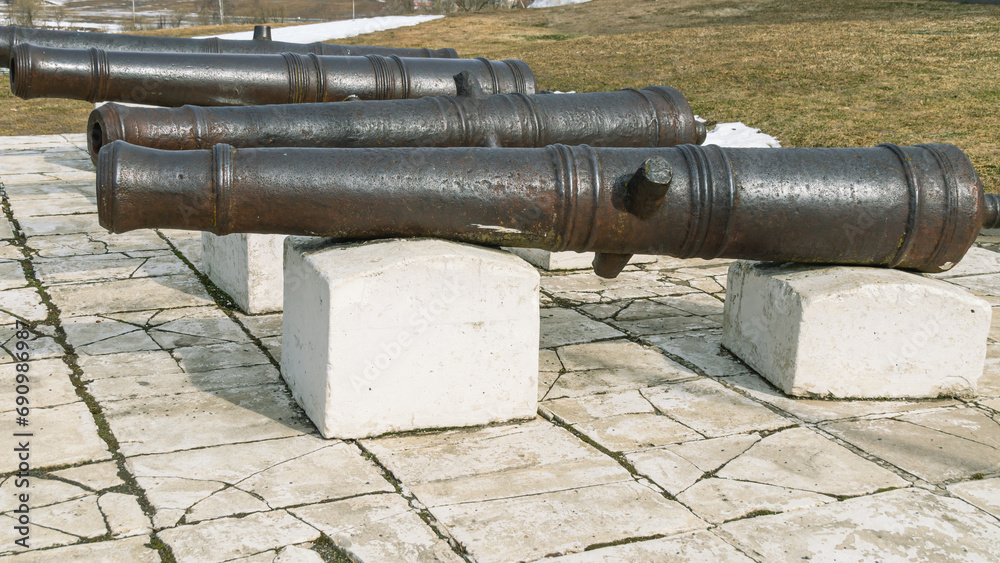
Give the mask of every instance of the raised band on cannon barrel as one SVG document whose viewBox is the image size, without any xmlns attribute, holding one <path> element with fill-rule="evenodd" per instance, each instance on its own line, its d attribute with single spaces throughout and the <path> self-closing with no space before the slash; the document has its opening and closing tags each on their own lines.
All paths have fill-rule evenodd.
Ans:
<svg viewBox="0 0 1000 563">
<path fill-rule="evenodd" d="M 709 258 L 715 257 L 902 267 L 931 272 L 947 270 L 964 256 L 986 220 L 984 195 L 977 175 L 966 155 L 952 145 L 931 144 L 906 147 L 741 149 L 688 145 L 670 148 L 599 148 L 557 145 L 541 148 L 236 149 L 223 143 L 210 150 L 164 151 L 115 142 L 101 148 L 97 170 L 99 222 L 116 233 L 141 228 L 175 228 L 207 231 L 222 235 L 236 232 L 310 235 L 352 240 L 393 237 L 435 237 L 481 244 L 597 252 L 595 272 L 613 278 L 633 253 Z"/>
<path fill-rule="evenodd" d="M 476 146 L 539 147 L 557 143 L 628 147 L 702 144 L 706 134 L 704 125 L 696 120 L 686 99 L 676 89 L 662 85 L 637 90 L 559 95 L 547 94 L 534 95 L 512 94 L 486 96 L 468 95 L 357 103 L 280 105 L 207 108 L 187 105 L 181 108 L 153 108 L 106 104 L 92 111 L 88 124 L 88 148 L 95 163 L 101 146 L 117 140 L 160 149 L 207 149 L 221 142 L 238 147 L 365 147 Z"/>
<path fill-rule="evenodd" d="M 397 48 L 373 46 L 338 45 L 317 42 L 306 44 L 270 41 L 230 40 L 215 38 L 198 39 L 115 34 L 92 32 L 76 32 L 28 28 L 13 26 L 0 26 L 0 66 L 7 68 L 16 45 L 28 43 L 39 46 L 75 49 L 97 48 L 108 51 L 195 53 L 270 54 L 288 52 L 304 54 L 311 53 L 336 56 L 353 56 L 374 54 L 385 56 L 395 55 L 412 58 L 458 58 L 455 49 Z"/>
<path fill-rule="evenodd" d="M 25 99 L 47 97 L 78 99 L 94 102 L 115 101 L 164 106 L 201 105 L 205 106 L 275 104 L 339 101 L 353 95 L 361 99 L 400 99 L 456 94 L 455 74 L 468 70 L 487 93 L 536 93 L 535 76 L 522 60 L 403 58 L 394 55 L 338 56 L 290 53 L 257 55 L 191 53 L 119 52 L 96 49 L 66 49 L 20 44 L 14 48 L 10 70 L 11 89 L 14 94 Z"/>
</svg>

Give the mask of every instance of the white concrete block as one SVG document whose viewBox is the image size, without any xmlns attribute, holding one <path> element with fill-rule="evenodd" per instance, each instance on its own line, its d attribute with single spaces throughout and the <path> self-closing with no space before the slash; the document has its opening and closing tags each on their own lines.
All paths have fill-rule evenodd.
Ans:
<svg viewBox="0 0 1000 563">
<path fill-rule="evenodd" d="M 285 293 L 281 361 L 282 373 L 295 398 L 325 437 L 356 438 L 417 429 L 475 425 L 531 417 L 536 414 L 539 328 L 539 274 L 521 259 L 502 251 L 432 239 L 374 241 L 357 244 L 335 244 L 321 239 L 292 237 L 285 242 Z"/>
<path fill-rule="evenodd" d="M 975 396 L 977 382 L 983 372 L 991 315 L 990 303 L 954 285 L 898 270 L 858 267 L 832 267 L 737 261 L 729 267 L 723 326 L 723 345 L 787 394 L 798 396 L 824 396 L 844 398 Z"/>
<path fill-rule="evenodd" d="M 249 314 L 281 311 L 283 299 L 282 246 L 285 235 L 233 234 L 220 237 L 210 233 L 202 233 L 202 262 L 204 273 L 223 291 L 228 294 L 242 311 Z"/>
<path fill-rule="evenodd" d="M 591 269 L 594 256 L 593 252 L 575 252 L 571 251 L 555 252 L 540 249 L 528 248 L 503 247 L 503 249 L 520 257 L 534 266 L 548 271 L 557 270 Z M 643 255 L 634 255 L 629 263 L 631 264 L 655 262 L 657 256 Z"/>
</svg>

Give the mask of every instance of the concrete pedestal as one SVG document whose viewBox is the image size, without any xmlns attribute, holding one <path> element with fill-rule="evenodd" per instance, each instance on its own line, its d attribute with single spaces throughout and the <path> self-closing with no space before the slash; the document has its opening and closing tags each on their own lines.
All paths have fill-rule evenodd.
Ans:
<svg viewBox="0 0 1000 563">
<path fill-rule="evenodd" d="M 730 265 L 723 323 L 723 345 L 788 395 L 848 398 L 910 398 L 975 395 L 978 378 L 982 375 L 991 317 L 990 303 L 954 285 L 898 270 L 857 267 L 823 267 L 737 261 Z"/>
<path fill-rule="evenodd" d="M 539 329 L 539 274 L 522 260 L 501 251 L 431 239 L 377 241 L 355 244 L 334 244 L 322 239 L 291 237 L 285 242 L 285 292 L 281 362 L 283 375 L 294 397 L 326 438 L 357 438 L 417 429 L 478 425 L 536 415 Z"/>
<path fill-rule="evenodd" d="M 592 267 L 594 252 L 575 252 L 571 251 L 557 252 L 531 248 L 524 248 L 504 247 L 505 250 L 518 256 L 534 266 L 547 271 L 558 270 L 588 269 Z M 631 264 L 655 262 L 656 257 L 647 255 L 636 255 L 628 262 Z"/>
<path fill-rule="evenodd" d="M 219 237 L 210 233 L 202 233 L 202 263 L 205 274 L 223 291 L 228 294 L 242 311 L 249 314 L 281 311 L 283 298 L 282 265 L 282 246 L 285 235 L 233 234 Z"/>
</svg>

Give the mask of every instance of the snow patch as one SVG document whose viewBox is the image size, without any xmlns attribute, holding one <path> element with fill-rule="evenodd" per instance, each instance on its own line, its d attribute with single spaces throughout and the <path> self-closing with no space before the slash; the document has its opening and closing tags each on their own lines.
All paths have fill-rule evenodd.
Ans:
<svg viewBox="0 0 1000 563">
<path fill-rule="evenodd" d="M 272 40 L 277 41 L 297 43 L 308 43 L 353 37 L 360 35 L 402 27 L 410 26 L 445 17 L 441 15 L 424 15 L 420 16 L 389 16 L 337 21 L 278 28 L 272 28 L 271 32 Z M 246 31 L 226 34 L 201 36 L 197 38 L 218 37 L 224 39 L 252 39 L 253 31 Z"/>
<path fill-rule="evenodd" d="M 547 8 L 588 2 L 591 0 L 537 0 L 527 7 L 529 8 Z"/>
<path fill-rule="evenodd" d="M 773 136 L 763 133 L 759 129 L 750 127 L 740 122 L 732 122 L 730 123 L 720 123 L 707 134 L 704 145 L 716 145 L 721 147 L 744 148 L 776 148 L 781 146 L 780 142 Z"/>
</svg>

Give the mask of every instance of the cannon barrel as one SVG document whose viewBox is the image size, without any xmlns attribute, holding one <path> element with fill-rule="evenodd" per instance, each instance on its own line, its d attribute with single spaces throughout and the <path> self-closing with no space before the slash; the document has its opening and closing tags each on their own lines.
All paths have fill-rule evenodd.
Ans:
<svg viewBox="0 0 1000 563">
<path fill-rule="evenodd" d="M 102 147 L 96 171 L 100 225 L 117 233 L 140 228 L 173 228 L 207 231 L 221 235 L 238 232 L 310 235 L 352 240 L 393 237 L 435 237 L 480 244 L 598 252 L 594 271 L 613 278 L 633 253 L 709 258 L 720 257 L 780 261 L 873 265 L 939 272 L 960 261 L 983 225 L 984 199 L 981 184 L 968 158 L 953 145 L 931 144 L 906 147 L 738 149 L 691 145 L 668 148 L 598 148 L 557 145 L 541 148 L 392 148 L 370 149 L 275 148 L 237 149 L 220 143 L 211 150 L 165 151 L 115 142 Z"/>
<path fill-rule="evenodd" d="M 983 226 L 984 229 L 1000 229 L 1000 195 L 996 194 L 985 194 L 985 210 Z"/>
<path fill-rule="evenodd" d="M 116 52 L 97 49 L 63 49 L 20 44 L 14 50 L 10 71 L 11 91 L 21 98 L 57 97 L 90 101 L 120 101 L 162 106 L 203 105 L 253 105 L 340 101 L 351 95 L 364 99 L 396 99 L 457 94 L 454 76 L 465 69 L 478 79 L 486 93 L 535 93 L 535 79 L 529 67 L 520 60 L 401 58 L 395 55 L 337 56 L 289 53 L 256 55 L 236 54 Z"/>
<path fill-rule="evenodd" d="M 653 86 L 641 90 L 557 95 L 508 94 L 488 96 L 462 95 L 358 103 L 281 105 L 209 108 L 191 105 L 178 108 L 153 108 L 106 104 L 92 111 L 88 123 L 88 148 L 95 163 L 100 147 L 116 140 L 159 149 L 206 149 L 222 142 L 237 147 L 369 147 L 470 146 L 539 147 L 557 143 L 628 147 L 651 147 L 703 143 L 706 127 L 698 122 L 681 92 L 666 86 Z"/>
<path fill-rule="evenodd" d="M 0 65 L 6 68 L 9 64 L 12 52 L 17 45 L 27 43 L 39 46 L 76 49 L 97 48 L 109 51 L 196 53 L 269 54 L 288 52 L 338 56 L 354 56 L 374 54 L 385 56 L 394 55 L 413 58 L 458 58 L 455 49 L 397 48 L 370 46 L 336 45 L 317 42 L 306 44 L 268 41 L 230 40 L 215 38 L 198 39 L 114 34 L 91 32 L 75 32 L 37 29 L 14 26 L 0 26 Z"/>
</svg>

